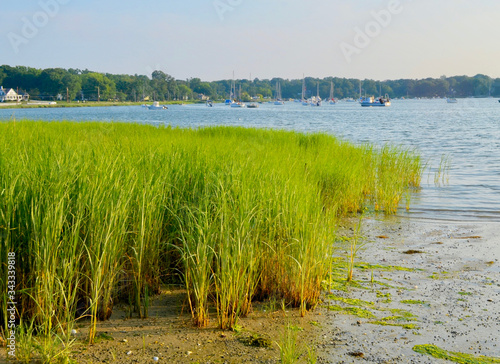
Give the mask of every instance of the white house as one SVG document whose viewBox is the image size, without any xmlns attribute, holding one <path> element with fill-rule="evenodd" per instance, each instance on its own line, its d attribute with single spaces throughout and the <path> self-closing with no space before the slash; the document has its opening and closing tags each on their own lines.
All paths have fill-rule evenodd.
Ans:
<svg viewBox="0 0 500 364">
<path fill-rule="evenodd" d="M 1 85 L 0 88 L 0 102 L 9 101 L 14 101 L 19 102 L 23 99 L 23 95 L 18 95 L 14 89 L 4 89 Z"/>
</svg>

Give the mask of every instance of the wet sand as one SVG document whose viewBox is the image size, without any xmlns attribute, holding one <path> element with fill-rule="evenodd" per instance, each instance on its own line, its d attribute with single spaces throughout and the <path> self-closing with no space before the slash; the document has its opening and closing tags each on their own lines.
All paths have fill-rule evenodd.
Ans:
<svg viewBox="0 0 500 364">
<path fill-rule="evenodd" d="M 395 326 L 384 326 L 369 324 L 373 320 L 339 315 L 331 315 L 332 334 L 341 340 L 343 345 L 324 345 L 329 355 L 320 355 L 327 363 L 355 362 L 345 354 L 349 352 L 364 353 L 361 362 L 376 363 L 425 363 L 448 362 L 415 353 L 412 349 L 415 345 L 432 344 L 446 350 L 477 355 L 500 357 L 500 223 L 466 223 L 392 218 L 384 221 L 366 220 L 362 234 L 371 240 L 359 254 L 359 260 L 374 264 L 391 265 L 419 269 L 415 271 L 374 271 L 374 281 L 381 281 L 398 288 L 383 287 L 375 284 L 373 290 L 353 289 L 344 294 L 350 297 L 374 302 L 377 307 L 407 310 L 416 317 L 407 322 L 417 324 L 420 329 L 410 330 Z M 394 314 L 390 312 L 371 310 L 378 318 Z M 360 274 L 371 280 L 371 272 L 355 272 L 355 279 L 361 279 Z M 421 304 L 401 302 L 424 301 Z M 415 254 L 404 254 L 410 250 Z"/>
</svg>

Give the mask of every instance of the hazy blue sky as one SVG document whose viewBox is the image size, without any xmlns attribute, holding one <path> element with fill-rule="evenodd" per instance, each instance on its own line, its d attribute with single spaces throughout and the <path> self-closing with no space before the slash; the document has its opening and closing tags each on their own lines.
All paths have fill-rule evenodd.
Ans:
<svg viewBox="0 0 500 364">
<path fill-rule="evenodd" d="M 229 79 L 234 69 L 236 78 L 301 78 L 303 74 L 315 77 L 333 76 L 377 79 L 418 78 L 460 75 L 485 74 L 500 78 L 500 0 L 319 0 L 190 0 L 186 1 L 72 0 L 37 0 L 33 1 L 4 1 L 0 16 L 0 64 L 21 65 L 39 68 L 55 67 L 88 69 L 101 72 L 150 75 L 153 70 L 159 69 L 179 79 L 198 77 L 204 80 Z"/>
</svg>

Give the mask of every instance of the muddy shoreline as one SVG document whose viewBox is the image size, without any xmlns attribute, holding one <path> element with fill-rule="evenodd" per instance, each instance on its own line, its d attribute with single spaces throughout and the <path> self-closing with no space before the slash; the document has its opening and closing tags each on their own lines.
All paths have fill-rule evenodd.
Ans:
<svg viewBox="0 0 500 364">
<path fill-rule="evenodd" d="M 117 307 L 110 320 L 99 324 L 100 342 L 90 347 L 82 343 L 86 333 L 85 324 L 78 328 L 74 359 L 79 363 L 145 363 L 149 362 L 178 363 L 280 363 L 279 345 L 283 344 L 287 325 L 292 329 L 301 362 L 307 362 L 308 353 L 316 358 L 318 363 L 430 363 L 449 362 L 412 351 L 415 345 L 436 345 L 445 350 L 500 358 L 500 223 L 458 222 L 396 218 L 380 220 L 366 219 L 361 232 L 367 242 L 358 254 L 357 261 L 371 264 L 367 269 L 355 268 L 354 279 L 361 285 L 344 290 L 332 290 L 332 296 L 325 295 L 323 303 L 302 319 L 295 310 L 280 307 L 279 302 L 256 304 L 250 316 L 240 320 L 238 332 L 224 332 L 216 328 L 216 316 L 214 312 L 209 328 L 199 330 L 191 326 L 191 319 L 183 291 L 173 287 L 167 289 L 152 301 L 149 319 L 127 318 L 127 307 Z M 251 337 L 262 337 L 272 346 L 268 347 L 249 346 Z M 338 309 L 356 308 L 358 315 L 348 314 Z M 408 270 L 380 268 L 386 266 L 403 267 Z"/>
</svg>

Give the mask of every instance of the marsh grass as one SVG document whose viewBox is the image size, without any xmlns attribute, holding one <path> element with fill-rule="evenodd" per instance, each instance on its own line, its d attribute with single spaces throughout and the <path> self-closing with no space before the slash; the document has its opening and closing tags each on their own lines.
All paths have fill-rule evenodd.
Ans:
<svg viewBox="0 0 500 364">
<path fill-rule="evenodd" d="M 361 212 L 366 208 L 394 214 L 405 195 L 419 187 L 422 167 L 419 156 L 411 151 L 393 147 L 356 146 L 327 135 L 226 127 L 212 127 L 195 130 L 121 123 L 91 123 L 17 121 L 0 123 L 0 259 L 5 262 L 9 251 L 16 251 L 19 313 L 25 321 L 33 320 L 37 335 L 65 337 L 75 319 L 90 317 L 90 343 L 95 339 L 97 321 L 108 318 L 117 299 L 128 298 L 138 317 L 148 316 L 148 296 L 159 292 L 160 284 L 182 282 L 186 287 L 194 324 L 201 327 L 207 325 L 211 306 L 215 310 L 220 328 L 234 328 L 239 318 L 249 313 L 253 299 L 277 299 L 287 306 L 300 307 L 303 315 L 318 303 L 321 284 L 328 272 L 333 251 L 338 217 Z M 0 264 L 0 283 L 2 312 L 6 312 L 6 265 Z M 3 315 L 1 324 L 4 328 L 7 320 Z"/>
</svg>

